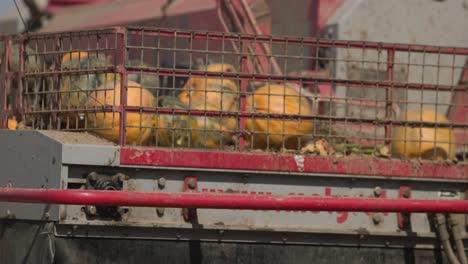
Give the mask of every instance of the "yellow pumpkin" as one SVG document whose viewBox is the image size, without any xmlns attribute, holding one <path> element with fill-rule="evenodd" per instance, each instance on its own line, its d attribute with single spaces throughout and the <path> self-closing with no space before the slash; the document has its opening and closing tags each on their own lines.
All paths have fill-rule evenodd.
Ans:
<svg viewBox="0 0 468 264">
<path fill-rule="evenodd" d="M 156 119 L 156 127 L 154 131 L 155 133 L 152 137 L 152 145 L 155 145 L 159 147 L 197 147 L 198 141 L 197 137 L 198 133 L 197 128 L 197 121 L 193 116 L 183 115 L 161 114 L 157 114 Z M 168 96 L 159 98 L 157 106 L 161 108 L 174 109 L 188 109 L 186 105 L 177 98 Z"/>
<path fill-rule="evenodd" d="M 13 117 L 7 119 L 7 129 L 10 130 L 16 130 L 18 127 L 18 123 L 15 116 L 11 116 Z"/>
<path fill-rule="evenodd" d="M 66 108 L 70 107 L 75 108 L 82 108 L 86 103 L 89 98 L 89 92 L 105 83 L 114 83 L 120 80 L 120 78 L 116 78 L 116 74 L 112 73 L 88 73 L 90 74 L 68 75 L 63 75 L 61 79 L 61 84 L 60 88 L 61 94 L 61 102 L 62 108 Z M 85 52 L 72 52 L 74 53 L 64 55 L 62 59 L 62 69 L 66 70 L 89 69 L 100 67 L 111 66 L 110 59 L 104 55 L 89 54 Z"/>
<path fill-rule="evenodd" d="M 417 125 L 413 127 L 407 126 L 397 126 L 392 129 L 392 155 L 396 157 L 431 159 L 435 159 L 439 160 L 446 159 L 455 159 L 456 149 L 456 140 L 454 131 L 450 128 L 444 128 L 426 127 Z M 404 121 L 421 122 L 428 122 L 444 124 L 450 123 L 449 122 L 446 117 L 428 109 L 421 109 L 407 112 L 400 118 Z"/>
<path fill-rule="evenodd" d="M 61 109 L 83 109 L 87 103 L 91 98 L 94 89 L 105 84 L 111 86 L 113 86 L 118 83 L 120 79 L 118 74 L 110 73 L 88 73 L 90 74 L 68 75 L 63 75 L 61 78 L 60 93 L 61 91 Z M 65 54 L 62 58 L 62 70 L 92 69 L 98 67 L 111 66 L 110 58 L 103 54 L 98 55 L 80 51 Z M 62 122 L 70 124 L 72 128 L 81 128 L 82 124 L 78 121 L 84 119 L 84 114 L 74 113 L 66 113 L 62 115 Z"/>
<path fill-rule="evenodd" d="M 230 79 L 203 77 L 191 77 L 184 86 L 179 96 L 180 101 L 190 106 L 191 109 L 198 109 L 197 106 L 204 105 L 205 102 L 218 110 L 229 111 L 237 110 L 237 103 L 239 90 L 236 82 Z M 234 66 L 227 64 L 212 64 L 200 69 L 209 72 L 235 72 Z"/>
<path fill-rule="evenodd" d="M 75 68 L 78 67 L 78 63 L 80 62 L 80 58 L 84 58 L 88 57 L 88 53 L 84 51 L 78 51 L 76 52 L 66 53 L 62 58 L 62 64 L 72 61 L 75 63 Z"/>
<path fill-rule="evenodd" d="M 254 148 L 265 149 L 268 147 L 271 149 L 279 149 L 283 148 L 290 149 L 297 149 L 306 143 L 306 138 L 310 137 L 313 127 L 313 122 L 309 120 L 288 119 L 278 119 L 270 118 L 269 121 L 265 118 L 252 118 L 246 120 L 247 139 Z M 300 88 L 298 89 L 280 84 L 270 84 L 259 88 L 251 95 L 247 99 L 247 112 L 251 113 L 295 115 L 308 116 L 313 115 L 312 105 L 311 101 L 302 94 Z"/>
<path fill-rule="evenodd" d="M 96 129 L 91 131 L 101 137 L 116 143 L 119 141 L 119 130 L 120 116 L 118 113 L 106 112 L 100 112 L 99 109 L 105 106 L 115 106 L 120 104 L 120 83 L 116 83 L 115 90 L 113 83 L 107 83 L 91 92 L 92 95 L 86 104 L 87 108 L 91 108 L 96 109 L 96 113 L 91 112 L 87 113 L 86 124 L 88 129 Z M 127 112 L 126 119 L 126 144 L 147 145 L 150 139 L 155 122 L 155 117 L 154 113 L 143 113 Z M 139 84 L 128 80 L 127 99 L 127 106 L 155 107 L 155 98 L 148 90 L 140 86 Z"/>
</svg>

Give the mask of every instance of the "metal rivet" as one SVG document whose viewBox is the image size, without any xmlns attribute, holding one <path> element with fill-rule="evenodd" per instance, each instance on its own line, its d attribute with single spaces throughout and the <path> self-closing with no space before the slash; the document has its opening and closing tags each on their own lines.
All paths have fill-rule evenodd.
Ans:
<svg viewBox="0 0 468 264">
<path fill-rule="evenodd" d="M 223 235 L 224 234 L 224 230 L 219 230 L 219 235 Z"/>
<path fill-rule="evenodd" d="M 49 219 L 50 217 L 49 211 L 48 213 L 47 211 L 44 215 L 45 220 L 46 219 Z"/>
<path fill-rule="evenodd" d="M 374 190 L 374 196 L 376 197 L 380 197 L 382 193 L 382 192 L 381 188 L 377 186 Z"/>
<path fill-rule="evenodd" d="M 409 198 L 410 196 L 410 190 L 408 189 L 404 189 L 402 194 L 404 198 Z"/>
<path fill-rule="evenodd" d="M 97 213 L 97 209 L 96 207 L 91 205 L 92 206 L 86 206 L 86 209 L 85 209 L 88 214 L 91 215 L 96 215 Z"/>
<path fill-rule="evenodd" d="M 189 179 L 188 186 L 190 189 L 195 189 L 196 184 L 195 180 L 191 179 L 190 181 Z"/>
<path fill-rule="evenodd" d="M 77 231 L 78 227 L 77 225 L 73 225 L 72 228 L 72 229 L 74 232 Z"/>
<path fill-rule="evenodd" d="M 163 216 L 165 212 L 165 208 L 157 208 L 156 211 L 158 216 L 161 217 Z"/>
<path fill-rule="evenodd" d="M 158 186 L 161 190 L 162 189 L 165 187 L 166 183 L 166 179 L 163 177 L 162 177 L 158 179 Z"/>
<path fill-rule="evenodd" d="M 372 220 L 375 225 L 376 225 L 380 223 L 381 221 L 382 223 L 383 218 L 382 220 L 382 215 L 379 213 L 375 213 L 374 215 L 373 213 Z"/>
</svg>

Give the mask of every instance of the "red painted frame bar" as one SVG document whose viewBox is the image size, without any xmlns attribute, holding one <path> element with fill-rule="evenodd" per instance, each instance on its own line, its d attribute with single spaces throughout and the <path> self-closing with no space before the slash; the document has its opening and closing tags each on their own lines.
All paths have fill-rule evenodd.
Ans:
<svg viewBox="0 0 468 264">
<path fill-rule="evenodd" d="M 424 178 L 439 179 L 468 180 L 468 166 L 464 164 L 448 165 L 439 163 L 406 161 L 390 159 L 348 157 L 338 159 L 331 157 L 304 156 L 303 166 L 297 163 L 293 154 L 254 153 L 244 152 L 230 152 L 203 150 L 138 148 L 132 147 L 120 147 L 120 164 L 125 165 L 158 166 L 165 167 L 198 168 L 236 170 L 245 170 L 281 172 L 296 172 L 351 175 L 361 175 L 391 177 Z"/>
<path fill-rule="evenodd" d="M 8 73 L 8 66 L 7 68 L 8 63 L 6 63 L 11 57 L 11 40 L 7 37 L 1 39 L 4 45 L 0 59 L 3 63 L 0 64 L 0 128 L 7 128 L 7 110 L 8 112 L 7 105 L 7 89 L 9 86 L 10 77 Z"/>
<path fill-rule="evenodd" d="M 387 87 L 386 88 L 386 109 L 385 116 L 387 120 L 391 120 L 392 114 L 393 92 L 392 86 L 391 85 Z M 387 51 L 387 81 L 391 84 L 393 81 L 394 59 L 394 51 L 390 49 L 388 50 Z M 385 127 L 385 143 L 390 145 L 391 141 L 391 124 L 386 124 Z"/>
<path fill-rule="evenodd" d="M 0 188 L 0 201 L 8 202 L 31 203 L 60 204 L 85 205 L 114 206 L 157 207 L 184 208 L 190 207 L 195 208 L 252 210 L 298 210 L 368 212 L 412 212 L 443 213 L 468 213 L 468 200 L 427 200 L 405 199 L 359 198 L 347 198 L 303 196 L 266 195 L 215 194 L 197 193 L 159 193 L 124 191 L 67 190 L 45 189 Z"/>
</svg>

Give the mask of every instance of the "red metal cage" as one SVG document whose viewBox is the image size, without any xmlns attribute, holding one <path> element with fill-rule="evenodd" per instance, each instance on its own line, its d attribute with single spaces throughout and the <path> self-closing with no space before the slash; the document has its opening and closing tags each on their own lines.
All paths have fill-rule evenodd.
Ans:
<svg viewBox="0 0 468 264">
<path fill-rule="evenodd" d="M 465 95 L 467 87 L 463 80 L 468 52 L 468 48 L 424 46 L 336 40 L 131 27 L 100 30 L 3 36 L 0 40 L 3 44 L 0 96 L 1 124 L 6 128 L 14 118 L 24 128 L 75 131 L 88 131 L 121 145 L 120 162 L 124 165 L 183 167 L 214 169 L 404 177 L 446 178 L 464 180 L 468 174 L 466 165 L 467 133 L 466 101 L 451 99 L 456 94 Z M 312 75 L 299 74 L 311 66 L 319 72 Z M 446 119 L 448 110 L 460 113 L 456 118 Z"/>
</svg>

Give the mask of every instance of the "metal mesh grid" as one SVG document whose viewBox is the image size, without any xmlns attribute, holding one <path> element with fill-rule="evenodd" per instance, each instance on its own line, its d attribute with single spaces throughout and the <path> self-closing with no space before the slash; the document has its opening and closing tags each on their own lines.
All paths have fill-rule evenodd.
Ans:
<svg viewBox="0 0 468 264">
<path fill-rule="evenodd" d="M 23 60 L 15 74 L 24 81 L 15 92 L 20 101 L 14 101 L 12 112 L 22 116 L 23 125 L 37 129 L 51 129 L 89 131 L 119 144 L 171 148 L 195 148 L 240 151 L 300 153 L 321 156 L 349 156 L 464 161 L 467 151 L 467 100 L 453 100 L 466 96 L 466 80 L 468 48 L 457 48 L 283 37 L 262 36 L 131 27 L 96 31 L 30 35 L 17 39 L 18 47 L 25 50 Z"/>
</svg>

